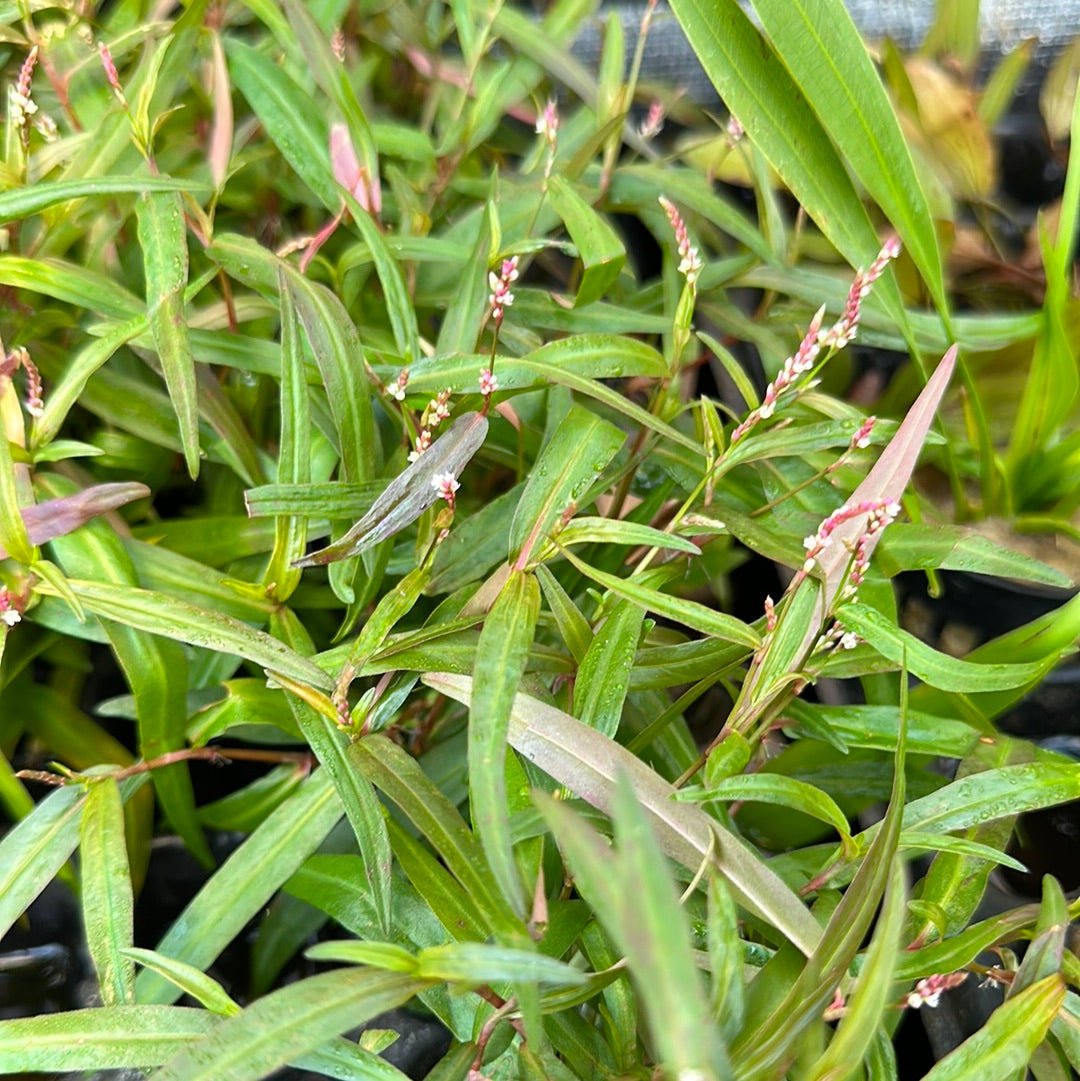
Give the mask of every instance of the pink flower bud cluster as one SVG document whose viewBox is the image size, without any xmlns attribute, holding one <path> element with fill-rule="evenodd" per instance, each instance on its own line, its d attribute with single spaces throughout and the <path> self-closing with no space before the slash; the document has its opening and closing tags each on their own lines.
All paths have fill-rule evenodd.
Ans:
<svg viewBox="0 0 1080 1081">
<path fill-rule="evenodd" d="M 390 397 L 399 402 L 404 402 L 407 387 L 409 379 L 409 369 L 406 367 L 401 370 L 393 383 L 387 386 L 385 390 Z"/>
<path fill-rule="evenodd" d="M 452 392 L 450 388 L 445 388 L 433 399 L 429 403 L 425 410 L 423 417 L 424 426 L 432 430 L 436 429 L 444 421 L 449 419 L 451 412 L 449 401 Z"/>
<path fill-rule="evenodd" d="M 345 36 L 341 28 L 339 27 L 332 32 L 330 39 L 330 48 L 336 60 L 343 63 L 346 55 L 346 43 Z"/>
<path fill-rule="evenodd" d="M 126 99 L 114 60 L 107 45 L 100 41 L 98 47 L 101 62 L 108 81 L 115 95 L 122 105 L 127 106 Z"/>
<path fill-rule="evenodd" d="M 665 108 L 662 102 L 658 100 L 652 102 L 646 116 L 639 127 L 638 134 L 643 140 L 650 140 L 660 133 L 664 126 L 665 116 Z"/>
<path fill-rule="evenodd" d="M 892 236 L 885 243 L 880 252 L 868 270 L 858 272 L 850 288 L 844 310 L 839 320 L 823 335 L 821 345 L 828 348 L 841 349 L 855 338 L 861 312 L 861 303 L 869 294 L 873 285 L 881 276 L 891 261 L 897 258 L 900 253 L 901 245 L 898 237 Z"/>
<path fill-rule="evenodd" d="M 660 196 L 659 201 L 666 213 L 675 235 L 680 257 L 679 272 L 685 276 L 688 285 L 695 286 L 703 265 L 698 250 L 690 242 L 686 225 L 680 213 L 673 203 L 664 196 Z"/>
<path fill-rule="evenodd" d="M 859 644 L 860 639 L 854 632 L 846 631 L 842 623 L 838 620 L 834 620 L 830 628 L 821 638 L 816 648 L 823 650 L 831 649 L 835 646 L 843 650 L 853 649 Z"/>
<path fill-rule="evenodd" d="M 21 133 L 25 144 L 29 134 L 25 129 L 32 116 L 38 112 L 38 106 L 32 99 L 32 77 L 38 58 L 39 50 L 36 44 L 30 51 L 21 67 L 15 87 L 9 86 L 8 100 L 9 108 L 9 119 L 12 126 Z"/>
<path fill-rule="evenodd" d="M 559 117 L 555 101 L 549 99 L 544 108 L 538 116 L 535 127 L 535 132 L 543 137 L 553 152 L 557 142 L 557 135 L 559 124 Z"/>
<path fill-rule="evenodd" d="M 26 347 L 17 347 L 0 363 L 0 377 L 11 378 L 20 367 L 26 372 L 27 386 L 25 404 L 27 412 L 34 417 L 42 416 L 43 409 L 43 392 L 41 376 Z"/>
<path fill-rule="evenodd" d="M 751 412 L 734 430 L 731 437 L 732 445 L 740 439 L 761 420 L 771 417 L 775 411 L 779 397 L 801 377 L 812 369 L 820 351 L 819 334 L 824 312 L 823 306 L 815 315 L 797 351 L 785 361 L 775 380 L 768 385 L 762 404 Z"/>
<path fill-rule="evenodd" d="M 423 428 L 419 433 L 414 445 L 414 449 L 408 454 L 408 461 L 411 463 L 417 461 L 422 454 L 430 448 L 432 440 L 432 435 L 431 430 L 427 428 Z"/>
<path fill-rule="evenodd" d="M 18 598 L 7 589 L 0 589 L 0 622 L 10 628 L 20 622 L 22 618 L 22 607 Z"/>
<path fill-rule="evenodd" d="M 770 634 L 775 630 L 777 623 L 777 617 L 775 609 L 775 603 L 771 596 L 767 595 L 764 602 L 764 611 L 766 622 L 766 633 Z"/>
<path fill-rule="evenodd" d="M 863 423 L 853 436 L 850 446 L 850 450 L 865 449 L 870 446 L 870 440 L 872 432 L 877 420 L 876 416 L 872 415 L 866 418 Z"/>
<path fill-rule="evenodd" d="M 498 383 L 497 379 L 493 373 L 488 367 L 481 371 L 479 378 L 479 387 L 481 395 L 486 399 L 488 398 L 498 390 Z"/>
<path fill-rule="evenodd" d="M 501 325 L 506 309 L 513 304 L 514 296 L 510 288 L 512 284 L 519 276 L 519 257 L 515 255 L 503 261 L 499 273 L 492 270 L 489 274 L 489 284 L 491 291 L 489 298 L 489 302 L 491 309 L 491 315 L 497 326 Z"/>
<path fill-rule="evenodd" d="M 856 586 L 861 583 L 867 567 L 871 539 L 879 533 L 897 517 L 901 509 L 897 502 L 874 500 L 844 505 L 823 521 L 816 533 L 803 540 L 806 556 L 802 569 L 804 575 L 812 570 L 822 552 L 830 545 L 834 531 L 842 524 L 860 516 L 867 516 L 867 522 L 856 544 L 854 558 L 849 583 Z"/>
<path fill-rule="evenodd" d="M 934 1008 L 939 1005 L 942 993 L 959 986 L 966 981 L 968 974 L 965 970 L 943 975 L 932 975 L 918 981 L 914 990 L 905 998 L 906 1006 L 917 1009 L 923 1006 Z"/>
<path fill-rule="evenodd" d="M 432 484 L 441 499 L 445 500 L 451 509 L 455 508 L 456 492 L 460 489 L 460 484 L 451 472 L 445 472 L 432 477 Z"/>
<path fill-rule="evenodd" d="M 729 147 L 733 147 L 745 137 L 745 130 L 741 123 L 735 115 L 731 113 L 725 127 L 725 134 L 727 143 Z"/>
</svg>

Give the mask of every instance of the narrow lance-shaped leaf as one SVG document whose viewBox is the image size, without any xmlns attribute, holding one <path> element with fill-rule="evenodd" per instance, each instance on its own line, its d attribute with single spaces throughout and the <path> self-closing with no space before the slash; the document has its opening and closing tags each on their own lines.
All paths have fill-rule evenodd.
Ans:
<svg viewBox="0 0 1080 1081">
<path fill-rule="evenodd" d="M 327 772 L 319 770 L 265 820 L 206 883 L 159 942 L 156 951 L 200 968 L 207 968 L 313 851 L 318 847 L 342 815 L 342 808 Z M 136 999 L 142 1003 L 171 1004 L 183 994 L 180 989 L 156 973 L 144 969 L 136 979 Z"/>
<path fill-rule="evenodd" d="M 142 250 L 146 281 L 148 321 L 178 423 L 181 441 L 189 474 L 195 479 L 199 471 L 199 421 L 195 363 L 191 352 L 184 310 L 184 295 L 188 274 L 188 252 L 182 204 L 178 193 L 143 193 L 136 204 L 139 243 Z"/>
<path fill-rule="evenodd" d="M 117 782 L 111 778 L 102 778 L 90 784 L 80 826 L 82 909 L 87 945 L 97 973 L 102 1001 L 106 1007 L 134 1003 L 134 963 L 123 951 L 133 943 L 134 901 L 124 831 L 123 807 Z"/>
<path fill-rule="evenodd" d="M 281 367 L 280 432 L 277 483 L 303 486 L 310 481 L 311 425 L 308 388 L 299 338 L 299 329 L 295 306 L 283 272 L 278 272 L 281 309 Z M 274 548 L 266 574 L 267 586 L 272 587 L 274 599 L 286 602 L 299 583 L 302 572 L 290 566 L 291 561 L 302 556 L 306 545 L 307 527 L 304 517 L 292 515 L 278 515 L 276 523 Z"/>
<path fill-rule="evenodd" d="M 737 902 L 778 929 L 807 954 L 813 952 L 822 930 L 795 893 L 738 839 L 697 808 L 673 800 L 675 789 L 630 752 L 562 711 L 523 694 L 516 695 L 509 731 L 510 745 L 560 783 L 605 813 L 611 813 L 618 770 L 627 773 L 667 855 L 695 874 L 712 852 L 719 852 L 717 863 Z M 474 689 L 471 677 L 441 673 L 425 675 L 424 682 L 441 693 L 468 705 Z"/>
<path fill-rule="evenodd" d="M 371 783 L 356 765 L 349 739 L 328 720 L 305 703 L 290 695 L 289 705 L 305 737 L 333 779 L 334 785 L 356 838 L 364 864 L 367 885 L 361 892 L 368 893 L 382 933 L 388 936 L 391 932 L 391 876 L 392 854 L 382 807 Z"/>
<path fill-rule="evenodd" d="M 448 473 L 456 478 L 483 443 L 488 429 L 488 419 L 478 412 L 461 415 L 448 430 L 388 485 L 365 516 L 338 541 L 295 562 L 295 566 L 304 567 L 322 565 L 357 555 L 406 528 L 440 497 L 439 487 L 434 483 L 438 476 Z"/>
<path fill-rule="evenodd" d="M 58 789 L 36 805 L 33 811 L 14 826 L 0 842 L 0 937 L 7 934 L 8 930 L 56 875 L 75 849 L 78 842 L 78 827 L 86 796 L 78 787 L 73 785 Z"/>
<path fill-rule="evenodd" d="M 583 272 L 575 300 L 575 306 L 582 306 L 600 299 L 618 277 L 627 256 L 622 241 L 605 219 L 599 215 L 569 182 L 557 173 L 550 177 L 549 197 L 556 212 L 563 221 L 572 240 L 577 248 L 583 264 Z"/>
<path fill-rule="evenodd" d="M 136 482 L 116 482 L 92 486 L 77 493 L 22 508 L 21 512 L 31 544 L 41 544 L 74 531 L 91 519 L 134 501 L 150 495 L 150 490 L 143 484 Z M 0 546 L 0 559 L 8 557 L 8 553 Z"/>
<path fill-rule="evenodd" d="M 925 1076 L 924 1081 L 1005 1081 L 1026 1066 L 1037 1046 L 1041 1043 L 1063 1003 L 1066 989 L 1061 976 L 1054 974 L 1034 984 L 996 1009 L 985 1025 L 937 1063 Z"/>
<path fill-rule="evenodd" d="M 855 24 L 842 0 L 754 0 L 754 6 L 774 47 L 850 169 L 892 223 L 927 284 L 933 299 L 943 313 L 948 311 L 934 219 L 896 115 Z"/>
<path fill-rule="evenodd" d="M 276 1069 L 348 1029 L 405 1003 L 431 984 L 410 975 L 362 968 L 347 968 L 323 973 L 290 985 L 263 997 L 239 1014 L 221 1023 L 202 1039 L 183 1048 L 154 1075 L 160 1081 L 257 1081 L 274 1073 Z"/>
<path fill-rule="evenodd" d="M 534 574 L 513 570 L 484 622 L 479 641 L 474 672 L 475 695 L 471 703 L 468 736 L 469 788 L 473 821 L 493 872 L 506 899 L 520 917 L 525 915 L 525 894 L 514 858 L 509 819 L 505 764 L 507 749 L 507 735 L 514 698 L 524 673 L 539 616 L 540 589 Z"/>
</svg>

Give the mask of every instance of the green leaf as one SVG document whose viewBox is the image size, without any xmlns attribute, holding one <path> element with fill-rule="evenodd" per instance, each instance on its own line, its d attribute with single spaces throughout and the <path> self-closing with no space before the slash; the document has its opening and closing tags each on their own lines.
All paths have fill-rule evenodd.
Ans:
<svg viewBox="0 0 1080 1081">
<path fill-rule="evenodd" d="M 420 978 L 455 984 L 480 985 L 508 982 L 535 982 L 551 987 L 577 987 L 588 983 L 588 975 L 556 959 L 526 950 L 491 945 L 486 943 L 456 942 L 443 946 L 431 947 L 420 951 L 416 959 L 416 975 Z"/>
<path fill-rule="evenodd" d="M 255 830 L 203 887 L 157 944 L 156 952 L 201 969 L 206 968 L 266 904 L 273 894 L 320 844 L 343 813 L 328 771 L 318 771 Z M 144 970 L 136 979 L 136 997 L 140 1003 L 170 1004 L 180 997 L 182 990 L 154 972 Z"/>
<path fill-rule="evenodd" d="M 231 653 L 315 687 L 330 689 L 331 681 L 321 669 L 274 638 L 232 617 L 194 605 L 159 592 L 74 579 L 69 582 L 84 607 L 98 615 L 140 630 L 222 653 Z"/>
<path fill-rule="evenodd" d="M 78 786 L 66 786 L 50 794 L 0 840 L 0 939 L 4 936 L 45 887 L 52 881 L 76 848 L 79 835 L 79 822 L 85 802 L 85 794 Z"/>
<path fill-rule="evenodd" d="M 80 826 L 80 852 L 82 911 L 87 944 L 98 979 L 103 1006 L 131 1005 L 134 1001 L 134 964 L 123 952 L 132 945 L 134 932 L 134 900 L 124 832 L 123 807 L 117 782 L 111 778 L 102 778 L 89 784 Z"/>
<path fill-rule="evenodd" d="M 715 610 L 697 602 L 672 596 L 637 583 L 632 579 L 622 579 L 587 565 L 566 549 L 561 554 L 585 576 L 603 586 L 614 594 L 647 610 L 675 621 L 714 638 L 744 646 L 748 649 L 754 649 L 761 645 L 760 637 L 750 627 L 734 617 Z"/>
<path fill-rule="evenodd" d="M 52 181 L 39 181 L 26 186 L 12 188 L 0 193 L 0 223 L 26 218 L 59 203 L 97 196 L 109 196 L 122 193 L 185 192 L 195 193 L 209 190 L 208 186 L 192 179 L 184 178 L 144 176 L 110 176 L 86 177 L 78 180 Z"/>
<path fill-rule="evenodd" d="M 306 486 L 311 480 L 311 424 L 309 394 L 299 338 L 299 326 L 295 306 L 283 273 L 278 274 L 281 308 L 281 372 L 280 433 L 277 476 L 278 484 Z M 277 517 L 274 548 L 264 579 L 276 600 L 286 602 L 299 583 L 302 571 L 291 567 L 291 562 L 304 554 L 307 538 L 307 524 L 304 518 L 290 514 Z"/>
<path fill-rule="evenodd" d="M 894 523 L 886 532 L 878 549 L 877 564 L 889 577 L 901 570 L 921 570 L 937 568 L 978 573 L 1059 587 L 1068 587 L 1072 584 L 1067 575 L 1055 568 L 961 527 L 933 526 L 911 523 Z"/>
<path fill-rule="evenodd" d="M 211 1012 L 223 1016 L 231 1016 L 240 1012 L 241 1008 L 225 991 L 219 982 L 193 966 L 151 950 L 129 947 L 122 951 L 126 957 L 168 980 Z"/>
<path fill-rule="evenodd" d="M 630 676 L 645 615 L 644 609 L 633 603 L 623 601 L 615 604 L 595 635 L 579 665 L 574 692 L 574 711 L 580 721 L 613 739 L 618 729 L 629 686 Z"/>
<path fill-rule="evenodd" d="M 510 713 L 523 675 L 535 633 L 540 607 L 540 588 L 534 575 L 513 569 L 486 618 L 480 634 L 473 676 L 478 690 L 470 706 L 468 737 L 468 766 L 471 815 L 494 876 L 506 900 L 520 917 L 525 915 L 525 894 L 514 856 L 510 830 L 505 764 Z"/>
<path fill-rule="evenodd" d="M 745 1012 L 744 953 L 740 937 L 738 912 L 730 893 L 720 876 L 712 875 L 709 881 L 707 909 L 708 953 L 712 988 L 712 1012 L 726 1040 L 730 1042 L 741 1028 Z"/>
<path fill-rule="evenodd" d="M 138 239 L 143 255 L 147 301 L 147 317 L 171 401 L 177 417 L 181 441 L 189 474 L 194 479 L 199 473 L 199 412 L 194 358 L 191 352 L 184 309 L 184 293 L 188 277 L 188 252 L 182 202 L 178 194 L 168 192 L 159 194 L 144 193 L 137 202 Z"/>
<path fill-rule="evenodd" d="M 328 132 L 324 111 L 311 108 L 311 98 L 286 72 L 257 50 L 235 38 L 225 38 L 230 74 L 233 82 L 247 100 L 285 161 L 331 213 L 336 215 L 342 204 L 341 190 L 334 180 L 329 161 Z"/>
<path fill-rule="evenodd" d="M 182 1047 L 214 1030 L 220 1020 L 205 1010 L 179 1007 L 143 1005 L 94 1008 L 47 1014 L 24 1019 L 0 1021 L 0 1072 L 7 1074 L 140 1068 L 160 1065 Z"/>
<path fill-rule="evenodd" d="M 1036 1047 L 1041 1043 L 1064 1001 L 1065 987 L 1061 977 L 1055 974 L 1036 983 L 995 1010 L 985 1025 L 937 1063 L 927 1074 L 923 1081 L 1004 1081 L 1027 1064 Z"/>
<path fill-rule="evenodd" d="M 622 519 L 583 516 L 572 519 L 558 534 L 558 544 L 563 547 L 579 544 L 593 543 L 644 546 L 685 552 L 692 555 L 700 555 L 701 551 L 696 544 L 686 538 L 642 524 Z"/>
<path fill-rule="evenodd" d="M 509 733 L 510 744 L 523 756 L 584 800 L 608 814 L 611 810 L 618 771 L 628 774 L 665 854 L 695 874 L 709 856 L 717 839 L 724 856 L 719 868 L 738 903 L 778 929 L 806 953 L 812 952 L 822 929 L 801 902 L 781 880 L 740 841 L 697 808 L 673 801 L 674 788 L 630 752 L 558 709 L 520 693 L 515 698 Z M 444 695 L 468 704 L 472 695 L 471 677 L 441 673 L 425 675 L 424 682 Z"/>
<path fill-rule="evenodd" d="M 404 1004 L 428 985 L 412 976 L 366 969 L 342 969 L 308 978 L 265 996 L 236 1016 L 222 1022 L 207 1037 L 182 1049 L 157 1072 L 158 1081 L 256 1081 L 334 1036 L 388 1010 Z"/>
<path fill-rule="evenodd" d="M 621 777 L 612 798 L 617 847 L 612 855 L 599 835 L 566 807 L 546 796 L 539 805 L 565 855 L 568 866 L 600 920 L 626 956 L 643 1007 L 649 1018 L 651 1035 L 666 1070 L 674 1076 L 689 1075 L 712 1078 L 729 1075 L 726 1058 L 716 1027 L 712 1025 L 704 990 L 689 948 L 690 930 L 657 839 L 627 777 Z"/>
<path fill-rule="evenodd" d="M 356 764 L 348 737 L 328 719 L 291 694 L 289 704 L 295 718 L 307 741 L 331 777 L 357 841 L 365 866 L 364 876 L 381 932 L 389 936 L 391 924 L 391 876 L 392 854 L 382 807 L 373 788 Z"/>
<path fill-rule="evenodd" d="M 777 54 L 849 168 L 891 222 L 922 275 L 939 311 L 948 312 L 941 261 L 933 215 L 921 186 L 898 119 L 852 17 L 841 0 L 754 0 L 754 7 Z M 729 101 L 739 117 L 743 116 L 735 102 Z"/>
<path fill-rule="evenodd" d="M 789 72 L 784 61 L 766 42 L 734 0 L 674 0 L 671 6 L 703 66 L 720 95 L 811 218 L 853 266 L 868 266 L 880 247 L 878 236 L 839 155 L 806 96 L 813 93 L 813 83 L 803 88 Z M 835 70 L 814 75 L 834 81 L 838 78 Z M 800 24 L 800 10 L 793 9 L 795 25 Z M 806 47 L 815 48 L 812 39 Z"/>
<path fill-rule="evenodd" d="M 518 557 L 516 566 L 523 567 L 541 539 L 550 533 L 563 513 L 577 504 L 623 445 L 626 437 L 622 431 L 575 403 L 570 408 L 541 452 L 530 474 L 520 498 L 510 532 L 510 557 Z"/>
<path fill-rule="evenodd" d="M 903 869 L 899 863 L 893 863 L 881 912 L 852 997 L 847 1001 L 845 1013 L 826 1051 L 809 1072 L 807 1081 L 844 1081 L 856 1073 L 876 1034 L 880 1030 L 891 1002 L 895 969 L 900 949 L 906 901 Z"/>
<path fill-rule="evenodd" d="M 686 802 L 739 801 L 758 801 L 785 806 L 811 816 L 832 826 L 844 838 L 850 838 L 848 819 L 828 794 L 808 783 L 779 774 L 760 772 L 755 774 L 725 777 L 714 785 L 702 788 L 694 788 L 681 790 L 678 797 Z"/>
<path fill-rule="evenodd" d="M 350 194 L 342 190 L 342 197 L 352 213 L 353 222 L 360 232 L 371 253 L 383 291 L 387 311 L 397 350 L 406 366 L 421 355 L 416 314 L 401 271 L 380 230 L 368 213 L 364 211 Z"/>
<path fill-rule="evenodd" d="M 925 683 L 947 691 L 987 691 L 1004 690 L 1019 686 L 1041 675 L 1038 663 L 994 664 L 979 664 L 951 657 L 926 645 L 909 633 L 899 628 L 879 612 L 865 605 L 851 603 L 840 606 L 836 616 L 846 629 L 854 632 L 898 668 L 905 658 L 910 672 Z"/>
<path fill-rule="evenodd" d="M 549 179 L 548 197 L 555 211 L 562 220 L 582 260 L 583 272 L 576 294 L 575 306 L 579 307 L 601 299 L 618 277 L 626 258 L 624 246 L 618 235 L 607 221 L 597 213 L 570 182 L 556 172 Z"/>
</svg>

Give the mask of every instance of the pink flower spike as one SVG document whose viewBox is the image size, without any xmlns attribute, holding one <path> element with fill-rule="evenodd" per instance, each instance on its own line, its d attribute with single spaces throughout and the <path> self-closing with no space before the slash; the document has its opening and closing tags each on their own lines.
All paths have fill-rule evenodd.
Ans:
<svg viewBox="0 0 1080 1081">
<path fill-rule="evenodd" d="M 480 372 L 479 383 L 480 393 L 484 398 L 488 398 L 498 390 L 498 383 L 497 379 L 490 369 L 486 368 Z"/>
<path fill-rule="evenodd" d="M 870 415 L 863 423 L 853 436 L 851 443 L 851 449 L 866 449 L 870 444 L 870 438 L 877 419 L 876 416 Z"/>
<path fill-rule="evenodd" d="M 29 99 L 31 95 L 33 72 L 39 56 L 39 47 L 34 44 L 21 67 L 16 86 L 17 93 L 25 99 Z"/>
<path fill-rule="evenodd" d="M 109 84 L 120 102 L 126 106 L 126 99 L 114 60 L 108 47 L 103 42 L 99 42 L 98 48 L 103 67 Z"/>
<path fill-rule="evenodd" d="M 459 483 L 451 472 L 436 474 L 432 479 L 432 485 L 438 493 L 439 498 L 445 500 L 453 509 L 456 493 L 460 487 Z"/>
<path fill-rule="evenodd" d="M 664 126 L 665 114 L 665 108 L 662 102 L 657 100 L 651 103 L 647 114 L 639 128 L 639 136 L 645 140 L 650 140 L 660 133 Z"/>
<path fill-rule="evenodd" d="M 489 301 L 492 317 L 497 324 L 501 324 L 506 309 L 514 303 L 514 296 L 510 289 L 511 284 L 519 277 L 519 257 L 515 255 L 503 261 L 499 273 L 494 271 L 489 272 L 489 284 L 490 290 Z"/>
<path fill-rule="evenodd" d="M 702 262 L 697 248 L 691 244 L 685 222 L 675 205 L 662 194 L 658 200 L 665 211 L 675 235 L 680 258 L 679 271 L 685 276 L 688 285 L 694 286 L 702 268 Z"/>
<path fill-rule="evenodd" d="M 542 136 L 553 149 L 557 139 L 557 135 L 559 124 L 559 120 L 556 102 L 550 98 L 536 120 L 535 133 Z"/>
<path fill-rule="evenodd" d="M 0 589 L 0 622 L 10 628 L 21 622 L 22 617 L 21 610 L 17 598 L 6 589 Z"/>
</svg>

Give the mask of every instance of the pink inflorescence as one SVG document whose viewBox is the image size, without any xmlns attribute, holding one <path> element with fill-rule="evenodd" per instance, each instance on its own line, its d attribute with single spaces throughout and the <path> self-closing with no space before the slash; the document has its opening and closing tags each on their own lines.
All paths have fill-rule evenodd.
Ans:
<svg viewBox="0 0 1080 1081">
<path fill-rule="evenodd" d="M 386 393 L 398 402 L 404 402 L 407 387 L 409 379 L 409 369 L 406 367 L 401 370 L 397 376 L 394 382 L 386 387 Z"/>
<path fill-rule="evenodd" d="M 449 506 L 453 509 L 456 497 L 456 492 L 460 489 L 460 484 L 451 472 L 439 473 L 432 478 L 432 484 L 441 499 L 445 500 Z"/>
<path fill-rule="evenodd" d="M 499 273 L 492 270 L 489 274 L 489 284 L 491 291 L 489 298 L 492 317 L 497 325 L 501 324 L 505 313 L 505 309 L 513 304 L 514 296 L 511 290 L 511 284 L 519 277 L 519 257 L 515 255 L 503 261 Z"/>
<path fill-rule="evenodd" d="M 850 287 L 844 310 L 840 318 L 822 337 L 821 343 L 823 347 L 841 349 L 855 338 L 860 317 L 862 301 L 868 296 L 874 283 L 880 278 L 891 261 L 899 256 L 901 248 L 900 241 L 895 235 L 886 241 L 878 255 L 868 270 L 858 272 Z"/>
<path fill-rule="evenodd" d="M 408 461 L 411 463 L 417 461 L 422 454 L 430 447 L 432 440 L 431 430 L 427 428 L 423 428 L 420 432 L 415 442 L 414 448 L 408 455 Z"/>
<path fill-rule="evenodd" d="M 815 315 L 797 351 L 785 361 L 775 380 L 768 385 L 762 404 L 751 412 L 746 418 L 732 433 L 731 442 L 735 443 L 760 421 L 773 415 L 779 398 L 798 378 L 811 370 L 820 351 L 819 334 L 824 312 L 823 306 Z"/>
<path fill-rule="evenodd" d="M 856 585 L 861 582 L 867 566 L 870 539 L 881 531 L 897 517 L 901 509 L 899 503 L 883 500 L 874 500 L 844 505 L 823 521 L 817 532 L 803 541 L 807 553 L 802 570 L 807 574 L 814 566 L 818 558 L 831 542 L 832 535 L 841 524 L 861 516 L 867 516 L 867 523 L 856 545 L 850 581 Z"/>
<path fill-rule="evenodd" d="M 498 382 L 496 377 L 488 367 L 481 371 L 479 378 L 479 388 L 481 394 L 485 399 L 488 398 L 498 390 Z"/>
<path fill-rule="evenodd" d="M 645 140 L 650 140 L 660 133 L 664 126 L 665 116 L 665 107 L 661 101 L 657 100 L 652 102 L 646 115 L 639 128 L 638 135 Z"/>
<path fill-rule="evenodd" d="M 548 100 L 544 108 L 538 116 L 535 127 L 536 134 L 541 135 L 552 149 L 556 145 L 559 122 L 559 118 L 556 104 L 554 100 Z"/>
<path fill-rule="evenodd" d="M 126 99 L 115 63 L 108 47 L 105 43 L 99 42 L 98 49 L 102 64 L 110 86 L 121 103 L 126 105 Z"/>
<path fill-rule="evenodd" d="M 20 622 L 22 617 L 20 604 L 17 597 L 6 589 L 0 589 L 0 622 L 10 628 Z"/>
<path fill-rule="evenodd" d="M 673 203 L 664 196 L 660 196 L 659 201 L 666 213 L 675 235 L 680 259 L 678 270 L 685 276 L 689 285 L 695 285 L 703 265 L 697 248 L 691 244 L 685 223 L 680 213 Z"/>
<path fill-rule="evenodd" d="M 853 436 L 850 446 L 851 450 L 860 449 L 866 449 L 870 444 L 870 440 L 872 432 L 877 420 L 876 416 L 871 415 L 866 418 L 863 423 Z"/>
<path fill-rule="evenodd" d="M 906 998 L 906 1004 L 910 1007 L 918 1009 L 924 1005 L 931 1008 L 939 1006 L 941 994 L 958 986 L 966 981 L 968 973 L 963 970 L 943 975 L 932 975 L 918 981 L 915 988 Z"/>
</svg>

